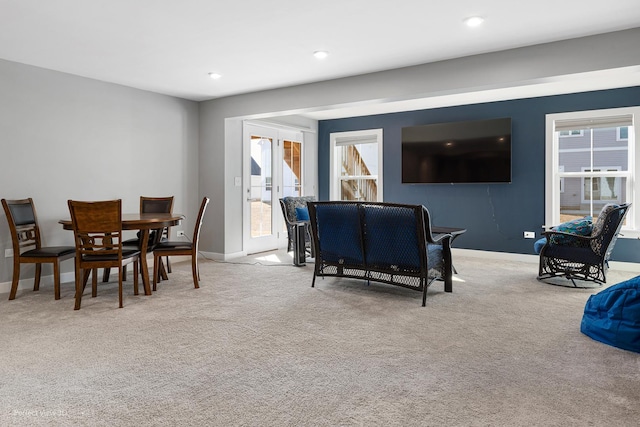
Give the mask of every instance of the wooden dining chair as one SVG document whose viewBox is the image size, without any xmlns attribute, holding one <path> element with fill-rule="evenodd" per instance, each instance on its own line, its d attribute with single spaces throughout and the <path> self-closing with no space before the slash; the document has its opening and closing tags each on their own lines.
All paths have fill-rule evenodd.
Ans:
<svg viewBox="0 0 640 427">
<path fill-rule="evenodd" d="M 140 196 L 140 213 L 172 213 L 174 196 L 164 197 L 152 197 Z M 168 240 L 170 233 L 170 227 L 165 227 L 161 230 L 153 230 L 149 233 L 148 250 L 150 253 L 158 242 Z M 166 270 L 163 262 L 161 262 L 159 273 L 161 278 L 167 280 L 167 272 L 170 273 L 171 269 L 169 258 L 166 256 Z M 140 237 L 142 233 L 139 231 L 136 238 L 126 240 L 122 243 L 126 247 L 140 247 Z M 109 275 L 109 270 L 105 269 L 103 277 L 103 281 L 108 281 Z M 124 272 L 126 281 L 126 267 Z"/>
<path fill-rule="evenodd" d="M 123 308 L 123 267 L 128 264 L 133 263 L 134 267 L 134 294 L 138 295 L 138 264 L 140 252 L 137 248 L 123 248 L 122 239 L 122 224 L 121 199 L 107 201 L 85 202 L 69 200 L 68 202 L 76 246 L 75 250 L 76 256 L 75 274 L 76 278 L 75 311 L 80 309 L 82 296 L 86 283 L 86 273 L 92 270 L 92 297 L 97 296 L 97 277 L 96 273 L 98 268 L 118 267 L 119 301 L 119 307 Z"/>
<path fill-rule="evenodd" d="M 205 196 L 202 201 L 195 225 L 192 241 L 166 241 L 158 243 L 153 252 L 154 258 L 153 291 L 155 291 L 159 272 L 161 256 L 190 256 L 192 264 L 192 273 L 195 288 L 199 288 L 199 284 L 198 251 L 199 236 L 205 211 L 210 199 Z"/>
<path fill-rule="evenodd" d="M 54 287 L 55 300 L 60 299 L 60 262 L 75 257 L 75 246 L 43 246 L 33 199 L 29 199 L 11 200 L 2 199 L 2 203 L 8 222 L 13 244 L 13 277 L 9 300 L 15 299 L 19 281 L 21 264 L 35 264 L 34 291 L 38 291 L 41 277 L 41 265 L 50 263 L 53 265 Z"/>
</svg>

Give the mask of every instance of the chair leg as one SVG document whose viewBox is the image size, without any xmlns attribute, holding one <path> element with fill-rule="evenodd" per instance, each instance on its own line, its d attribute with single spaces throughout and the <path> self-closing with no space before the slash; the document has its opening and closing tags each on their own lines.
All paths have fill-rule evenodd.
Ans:
<svg viewBox="0 0 640 427">
<path fill-rule="evenodd" d="M 133 262 L 134 268 L 134 295 L 139 295 L 138 278 L 138 262 L 137 260 Z M 123 269 L 123 276 L 125 271 L 126 267 L 125 265 L 122 269 Z"/>
<path fill-rule="evenodd" d="M 60 262 L 58 258 L 53 264 L 54 276 L 54 296 L 55 300 L 59 300 L 60 298 Z"/>
<path fill-rule="evenodd" d="M 160 279 L 164 280 L 168 280 L 168 277 L 167 272 L 165 268 L 164 261 L 163 263 L 162 257 L 159 258 L 160 266 Z"/>
<path fill-rule="evenodd" d="M 197 254 L 193 254 L 192 257 L 192 273 L 194 282 L 194 286 L 195 288 L 199 288 L 199 274 L 198 267 Z"/>
<path fill-rule="evenodd" d="M 33 291 L 38 291 L 39 289 L 41 275 L 42 265 L 38 262 L 35 267 L 34 287 Z"/>
<path fill-rule="evenodd" d="M 159 271 L 159 256 L 154 255 L 153 274 L 153 288 L 152 286 L 153 291 L 156 291 L 157 287 L 157 283 Z"/>
<path fill-rule="evenodd" d="M 170 259 L 169 261 L 169 256 L 166 256 L 166 263 L 167 269 L 167 273 L 171 273 L 172 272 L 171 268 Z"/>
<path fill-rule="evenodd" d="M 138 295 L 138 286 L 139 288 L 138 279 L 139 274 L 138 261 L 134 262 L 134 291 L 135 295 Z"/>
<path fill-rule="evenodd" d="M 122 268 L 118 268 L 118 281 L 119 291 L 118 289 L 119 295 L 119 308 L 123 308 L 123 270 Z"/>
<path fill-rule="evenodd" d="M 20 274 L 20 265 L 19 258 L 14 256 L 14 263 L 12 283 L 11 292 L 10 290 L 9 300 L 11 300 L 15 299 L 18 287 Z"/>
<path fill-rule="evenodd" d="M 79 310 L 81 306 L 81 301 L 82 295 L 84 288 L 84 284 L 86 284 L 86 275 L 87 271 L 82 271 L 77 265 L 75 268 L 75 285 L 76 289 L 75 294 L 75 303 L 74 310 Z M 84 277 L 81 279 L 81 271 Z"/>
<path fill-rule="evenodd" d="M 97 269 L 93 269 L 92 274 L 92 297 L 96 297 L 97 295 L 97 274 L 98 270 Z"/>
<path fill-rule="evenodd" d="M 103 272 L 103 282 L 105 283 L 109 281 L 110 273 L 110 268 L 105 268 Z"/>
</svg>

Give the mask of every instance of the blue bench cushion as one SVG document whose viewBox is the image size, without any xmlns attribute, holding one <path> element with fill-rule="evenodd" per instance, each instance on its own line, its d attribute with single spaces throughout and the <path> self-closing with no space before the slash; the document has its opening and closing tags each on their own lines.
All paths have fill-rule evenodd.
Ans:
<svg viewBox="0 0 640 427">
<path fill-rule="evenodd" d="M 640 275 L 629 280 L 610 287 L 594 295 L 590 296 L 586 304 L 581 324 L 581 332 L 593 339 L 612 346 L 640 353 Z"/>
<path fill-rule="evenodd" d="M 348 266 L 364 266 L 364 256 L 362 247 L 360 218 L 358 210 L 358 205 L 354 204 L 342 205 L 329 205 L 318 205 L 316 208 L 316 214 L 318 226 L 317 234 L 319 249 L 322 254 L 324 260 L 331 263 L 336 263 Z M 326 232 L 325 227 L 330 231 Z"/>
<path fill-rule="evenodd" d="M 368 205 L 363 205 L 364 222 L 365 226 L 364 235 L 364 244 L 367 264 L 374 269 L 408 271 L 420 271 L 421 264 L 417 228 L 417 221 L 415 209 L 400 207 Z"/>
</svg>

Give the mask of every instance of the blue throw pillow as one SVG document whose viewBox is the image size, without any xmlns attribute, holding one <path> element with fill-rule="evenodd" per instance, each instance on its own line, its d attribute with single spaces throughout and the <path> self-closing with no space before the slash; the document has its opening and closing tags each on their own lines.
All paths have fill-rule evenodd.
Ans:
<svg viewBox="0 0 640 427">
<path fill-rule="evenodd" d="M 552 228 L 551 230 L 569 233 L 582 236 L 590 236 L 593 228 L 591 216 L 585 216 L 585 217 L 566 222 Z M 550 242 L 553 244 L 563 245 L 570 244 L 574 239 L 570 236 L 551 235 Z"/>
<path fill-rule="evenodd" d="M 547 242 L 547 239 L 544 237 L 534 242 L 534 250 L 536 254 L 540 254 L 541 251 L 544 246 Z"/>
<path fill-rule="evenodd" d="M 310 221 L 308 209 L 307 207 L 296 207 L 296 217 L 297 221 Z"/>
</svg>

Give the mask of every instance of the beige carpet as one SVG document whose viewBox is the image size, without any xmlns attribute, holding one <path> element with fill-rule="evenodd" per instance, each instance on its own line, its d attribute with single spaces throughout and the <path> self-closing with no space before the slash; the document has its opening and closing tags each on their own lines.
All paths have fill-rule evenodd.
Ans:
<svg viewBox="0 0 640 427">
<path fill-rule="evenodd" d="M 578 331 L 587 296 L 598 291 L 560 288 L 535 281 L 537 265 L 459 257 L 454 260 L 459 273 L 452 294 L 444 294 L 442 283 L 435 283 L 429 290 L 426 307 L 421 307 L 421 293 L 387 285 L 323 278 L 311 289 L 312 264 L 298 268 L 290 265 L 236 264 L 205 261 L 201 263 L 202 283 L 199 291 L 192 288 L 189 264 L 176 264 L 168 282 L 163 282 L 153 296 L 133 296 L 130 283 L 125 287 L 125 308 L 117 309 L 117 284 L 101 285 L 97 298 L 84 297 L 82 310 L 73 312 L 72 283 L 63 284 L 61 301 L 54 301 L 52 288 L 45 286 L 38 292 L 22 291 L 13 302 L 0 295 L 0 426 L 76 425 L 107 426 L 632 426 L 640 419 L 640 355 L 595 342 Z M 614 284 L 633 275 L 611 271 L 609 283 Z"/>
</svg>

